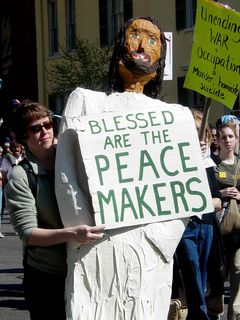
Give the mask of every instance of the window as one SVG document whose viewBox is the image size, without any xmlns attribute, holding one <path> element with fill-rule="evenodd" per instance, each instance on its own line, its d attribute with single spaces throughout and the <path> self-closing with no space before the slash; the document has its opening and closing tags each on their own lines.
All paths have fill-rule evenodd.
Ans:
<svg viewBox="0 0 240 320">
<path fill-rule="evenodd" d="M 110 27 L 111 25 L 110 32 L 110 42 L 111 44 L 114 43 L 114 39 L 116 38 L 116 34 L 117 35 L 119 30 L 124 23 L 124 14 L 123 3 L 122 1 L 114 0 L 110 2 L 112 2 L 112 9 L 111 7 L 112 16 L 110 22 Z"/>
<path fill-rule="evenodd" d="M 100 31 L 100 40 L 101 46 L 105 46 L 112 45 L 114 42 L 116 37 L 119 30 L 123 25 L 126 20 L 132 18 L 133 9 L 132 8 L 132 0 L 99 0 L 99 9 Z"/>
<path fill-rule="evenodd" d="M 0 33 L 0 50 L 1 58 L 0 75 L 5 76 L 7 76 L 12 66 L 12 55 L 11 34 L 11 26 L 10 17 L 5 15 L 2 19 L 0 27 L 1 28 Z"/>
<path fill-rule="evenodd" d="M 75 12 L 75 0 L 66 0 L 66 26 L 67 44 L 67 50 L 70 51 L 74 49 L 75 42 L 76 38 L 76 31 Z"/>
<path fill-rule="evenodd" d="M 180 30 L 193 27 L 195 23 L 196 12 L 197 4 L 197 0 L 175 0 L 176 8 L 176 30 Z"/>
<path fill-rule="evenodd" d="M 49 0 L 48 4 L 49 22 L 49 54 L 52 55 L 58 53 L 58 33 L 57 14 L 57 4 L 56 0 Z"/>
</svg>

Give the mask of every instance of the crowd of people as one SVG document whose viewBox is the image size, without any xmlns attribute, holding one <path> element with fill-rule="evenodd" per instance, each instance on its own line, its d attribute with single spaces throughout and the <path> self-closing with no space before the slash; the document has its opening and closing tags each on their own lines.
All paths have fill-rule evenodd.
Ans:
<svg viewBox="0 0 240 320">
<path fill-rule="evenodd" d="M 221 222 L 228 209 L 229 199 L 234 198 L 240 204 L 240 179 L 233 188 L 233 177 L 239 174 L 236 171 L 238 161 L 238 144 L 240 123 L 235 116 L 220 117 L 215 125 L 207 126 L 203 141 L 201 142 L 204 162 L 214 203 L 215 212 L 203 215 L 202 218 L 193 215 L 187 226 L 175 253 L 174 260 L 172 292 L 172 299 L 181 299 L 184 306 L 188 311 L 187 319 L 203 319 L 210 320 L 218 319 L 224 310 L 224 282 L 229 278 L 231 291 L 228 311 L 228 319 L 235 319 L 235 315 L 240 313 L 240 236 L 236 237 L 238 230 L 234 229 L 225 237 L 221 232 Z M 41 195 L 42 200 L 49 198 L 49 190 L 53 191 L 52 178 L 56 139 L 53 134 L 51 117 L 47 109 L 37 103 L 25 101 L 21 104 L 23 115 L 17 115 L 17 120 L 27 118 L 29 122 L 25 123 L 20 120 L 21 128 L 17 128 L 14 140 L 7 138 L 4 144 L 0 149 L 1 173 L 0 206 L 2 215 L 5 204 L 3 194 L 13 168 L 26 156 L 38 165 L 37 174 L 46 175 L 42 184 L 48 196 Z M 47 213 L 41 213 L 41 209 L 37 209 L 38 213 L 44 215 L 41 219 L 45 229 L 42 234 L 38 231 L 28 239 L 28 245 L 44 245 L 57 247 L 71 237 L 79 237 L 83 243 L 90 243 L 102 236 L 102 228 L 91 229 L 77 227 L 72 230 L 62 230 L 63 235 L 59 235 L 62 225 L 58 217 L 50 218 Z M 19 204 L 20 196 L 12 184 L 14 180 L 20 181 L 25 173 L 22 168 L 18 168 L 14 173 L 9 185 L 6 189 L 7 201 L 14 212 L 11 215 L 15 216 L 18 210 L 20 214 L 24 207 L 24 203 Z M 65 249 L 58 250 L 63 257 L 59 260 L 54 260 L 51 267 L 51 258 L 48 262 L 50 270 L 56 272 L 58 286 L 55 286 L 54 295 L 58 292 L 62 297 L 64 306 L 64 275 L 61 286 L 60 274 L 66 272 Z M 40 277 L 38 272 L 30 270 L 31 278 L 27 281 L 25 277 L 25 286 L 36 285 L 36 273 L 39 280 L 38 286 L 43 283 L 42 295 L 45 290 L 45 277 Z M 22 230 L 18 225 L 24 216 L 12 220 L 20 237 L 26 242 L 28 229 Z M 202 116 L 201 111 L 191 110 L 196 124 L 196 131 L 200 131 Z M 36 269 L 47 268 L 44 258 L 49 256 L 45 251 L 42 258 L 45 266 L 41 268 L 41 261 L 36 265 Z M 27 294 L 31 301 L 40 297 L 34 298 L 35 289 L 31 288 Z M 31 193 L 27 196 L 24 192 L 24 198 L 31 198 L 31 210 L 35 212 L 33 197 Z M 22 139 L 25 132 L 25 126 L 31 135 L 26 142 Z M 62 260 L 57 269 L 62 266 L 62 270 L 54 270 L 55 262 Z M 54 231 L 48 230 L 49 236 L 46 232 L 46 227 L 49 223 L 49 228 L 61 228 Z M 31 249 L 27 252 L 34 261 L 35 256 L 31 257 Z M 56 205 L 51 204 L 55 209 L 51 212 L 57 212 Z M 38 154 L 38 161 L 34 158 L 34 153 Z M 43 149 L 47 149 L 46 155 L 44 156 Z M 44 162 L 44 169 L 39 166 Z M 0 231 L 0 238 L 5 237 Z M 32 224 L 28 221 L 29 229 Z M 37 226 L 36 220 L 32 225 Z M 56 304 L 60 303 L 57 297 Z M 49 189 L 45 188 L 50 183 Z M 49 289 L 50 295 L 54 294 Z M 15 205 L 13 199 L 17 199 Z M 27 117 L 24 112 L 29 113 Z M 55 198 L 51 202 L 55 202 Z"/>
<path fill-rule="evenodd" d="M 184 302 L 188 310 L 188 314 L 187 319 L 206 319 L 204 320 L 217 319 L 224 311 L 224 282 L 229 278 L 230 286 L 230 298 L 228 306 L 228 319 L 236 319 L 240 314 L 240 275 L 239 262 L 240 246 L 239 229 L 232 227 L 227 236 L 223 231 L 222 222 L 225 216 L 227 217 L 230 199 L 236 199 L 240 204 L 240 181 L 238 181 L 234 187 L 234 178 L 239 175 L 237 168 L 239 149 L 238 151 L 240 121 L 234 116 L 224 116 L 217 120 L 216 125 L 208 125 L 204 137 L 207 148 L 203 155 L 211 192 L 214 202 L 215 212 L 203 215 L 202 218 L 192 216 L 175 253 L 175 263 L 173 281 L 173 299 L 181 298 L 181 289 L 184 288 Z M 198 132 L 201 125 L 202 115 L 199 111 L 192 110 Z"/>
<path fill-rule="evenodd" d="M 144 262 L 149 268 L 148 259 L 152 259 L 156 267 L 150 282 L 146 284 L 145 293 L 149 293 L 154 302 L 150 307 L 151 301 L 145 300 L 145 307 L 138 301 L 128 300 L 128 317 L 121 314 L 121 302 L 115 302 L 114 310 L 118 315 L 113 319 L 144 319 L 135 315 L 135 309 L 139 308 L 136 314 L 147 311 L 151 315 L 152 309 L 169 311 L 170 303 L 165 306 L 170 291 L 172 302 L 179 299 L 186 310 L 186 320 L 217 320 L 224 310 L 224 282 L 229 278 L 230 286 L 230 297 L 228 309 L 228 320 L 239 319 L 240 315 L 240 241 L 239 230 L 233 226 L 227 234 L 223 233 L 222 224 L 229 211 L 230 198 L 240 204 L 240 178 L 238 181 L 239 143 L 239 122 L 235 116 L 223 116 L 213 125 L 207 126 L 200 144 L 203 162 L 208 179 L 214 211 L 200 216 L 193 215 L 185 225 L 181 220 L 162 222 L 130 228 L 119 233 L 108 232 L 108 241 L 104 241 L 106 233 L 103 226 L 80 224 L 65 226 L 62 221 L 55 193 L 55 162 L 57 143 L 53 130 L 53 120 L 50 111 L 39 103 L 28 100 L 24 100 L 16 106 L 11 117 L 10 125 L 11 141 L 7 139 L 1 151 L 1 179 L 0 198 L 4 192 L 5 203 L 0 201 L 1 213 L 5 205 L 15 230 L 24 245 L 23 257 L 25 298 L 32 320 L 45 319 L 66 319 L 66 284 L 73 289 L 69 302 L 70 308 L 79 304 L 74 295 L 79 289 L 80 280 L 69 276 L 68 266 L 72 263 L 76 267 L 75 259 L 81 252 L 90 269 L 102 271 L 100 252 L 110 246 L 105 263 L 111 263 L 112 259 L 116 262 L 116 270 L 120 261 L 131 266 L 118 270 L 123 279 L 115 277 L 109 285 L 109 275 L 105 274 L 105 283 L 100 283 L 96 275 L 96 285 L 100 291 L 107 283 L 109 291 L 103 294 L 114 296 L 111 292 L 119 293 L 122 289 L 122 281 L 135 281 L 134 272 L 139 276 L 139 281 L 152 271 L 139 264 L 138 257 L 145 256 Z M 153 19 L 142 17 L 128 22 L 122 30 L 117 42 L 118 47 L 114 54 L 119 56 L 111 62 L 110 70 L 111 76 L 118 74 L 119 78 L 111 79 L 108 95 L 114 94 L 120 82 L 123 91 L 131 92 L 127 100 L 135 101 L 140 97 L 140 101 L 151 105 L 152 99 L 158 99 L 163 73 L 166 43 L 160 28 Z M 175 237 L 176 248 L 173 259 L 156 247 L 165 241 L 165 247 L 170 243 L 168 231 L 181 233 L 180 241 Z M 78 267 L 86 289 L 84 293 L 87 300 L 91 294 L 89 270 L 81 269 L 81 260 Z M 202 113 L 196 110 L 191 110 L 198 133 L 202 123 Z M 144 92 L 148 97 L 142 94 L 147 84 L 155 78 L 157 73 L 157 81 Z M 135 66 L 131 60 L 129 52 L 134 49 L 137 62 Z M 97 243 L 96 257 L 88 254 L 90 250 Z M 176 319 L 173 314 L 180 310 L 170 308 L 169 319 Z M 78 244 L 70 249 L 72 255 L 68 254 L 66 243 Z M 67 312 L 73 314 L 69 319 L 79 319 L 79 315 L 74 315 L 75 309 Z M 101 319 L 101 310 L 99 311 L 90 319 Z M 85 105 L 85 112 L 92 108 L 92 98 L 89 105 Z M 95 296 L 91 298 L 99 305 L 106 301 L 99 301 Z M 143 245 L 147 247 L 149 257 L 144 255 Z M 67 184 L 67 177 L 63 177 L 66 181 L 69 194 L 74 194 Z M 151 291 L 150 284 L 155 287 L 157 294 Z M 138 296 L 139 292 L 134 289 L 131 294 Z M 120 100 L 124 95 L 117 94 L 119 101 L 123 104 Z M 146 61 L 157 62 L 149 66 Z M 121 47 L 126 40 L 125 51 Z M 159 298 L 160 308 L 155 305 Z M 147 48 L 156 45 L 155 50 Z M 73 198 L 73 206 L 78 207 Z M 125 254 L 130 251 L 131 258 Z M 146 39 L 148 44 L 143 46 Z M 149 56 L 144 54 L 148 50 Z"/>
</svg>

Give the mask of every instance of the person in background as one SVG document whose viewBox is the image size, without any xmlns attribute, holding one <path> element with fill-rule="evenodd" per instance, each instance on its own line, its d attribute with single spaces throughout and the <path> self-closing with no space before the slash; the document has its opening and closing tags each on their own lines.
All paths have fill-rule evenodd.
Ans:
<svg viewBox="0 0 240 320">
<path fill-rule="evenodd" d="M 13 164 L 15 163 L 15 159 L 11 150 L 10 149 L 11 141 L 9 137 L 6 137 L 4 144 L 3 154 L 3 158 L 4 158 L 6 157 L 9 161 L 12 165 Z"/>
<path fill-rule="evenodd" d="M 24 293 L 30 315 L 32 320 L 42 319 L 47 320 L 53 319 L 66 320 L 64 295 L 65 279 L 67 270 L 65 241 L 71 240 L 81 244 L 90 244 L 103 237 L 103 227 L 92 227 L 85 225 L 79 225 L 68 228 L 63 228 L 55 196 L 54 185 L 55 153 L 54 138 L 52 120 L 49 110 L 37 102 L 27 100 L 18 105 L 11 116 L 11 128 L 17 142 L 25 146 L 26 159 L 36 179 L 37 187 L 36 195 L 32 193 L 27 173 L 21 165 L 14 167 L 5 188 L 6 206 L 12 224 L 24 245 L 23 261 L 24 271 Z"/>
<path fill-rule="evenodd" d="M 1 168 L 3 157 L 3 149 L 0 145 L 0 166 Z"/>
<path fill-rule="evenodd" d="M 24 154 L 24 150 L 23 146 L 15 141 L 11 142 L 8 152 L 6 152 L 3 158 L 1 168 L 2 177 L 3 187 L 6 185 L 13 168 L 15 166 L 23 159 Z"/>
<path fill-rule="evenodd" d="M 201 218 L 196 216 L 191 217 L 189 222 L 184 232 L 181 240 L 176 250 L 175 258 L 175 262 L 181 273 L 188 311 L 187 318 L 189 320 L 209 320 L 208 310 L 205 297 L 208 278 L 208 260 L 211 250 L 213 242 L 214 227 L 217 221 L 214 217 L 214 213 L 204 214 Z M 222 197 L 217 185 L 213 169 L 214 163 L 210 157 L 210 153 L 211 133 L 209 127 L 206 128 L 205 136 L 200 143 L 203 156 L 203 161 L 205 166 L 212 197 L 213 205 L 216 211 L 220 210 L 222 206 Z M 196 110 L 191 110 L 193 115 L 198 133 L 200 132 L 202 120 L 202 113 Z M 173 287 L 176 291 L 176 285 L 174 282 L 178 279 L 175 273 L 173 277 Z M 177 298 L 178 292 L 173 292 L 173 298 Z M 178 270 L 175 266 L 174 271 L 177 272 Z"/>
<path fill-rule="evenodd" d="M 232 115 L 222 115 L 216 122 L 216 127 L 219 127 L 222 123 L 231 122 L 235 124 L 236 130 L 236 143 L 234 152 L 238 157 L 240 156 L 239 153 L 240 152 L 239 148 L 239 144 L 240 128 L 240 121 L 236 116 Z"/>
<path fill-rule="evenodd" d="M 1 231 L 1 223 L 3 219 L 3 191 L 2 178 L 2 174 L 0 170 L 0 238 L 4 238 L 4 236 L 2 232 Z M 2 160 L 3 148 L 0 145 L 0 166 L 1 168 Z"/>
<path fill-rule="evenodd" d="M 23 146 L 22 146 L 14 141 L 13 140 L 10 144 L 9 140 L 11 139 L 7 138 L 4 144 L 4 148 L 5 148 L 1 166 L 0 168 L 2 181 L 1 179 L 3 194 L 4 196 L 4 189 L 6 185 L 13 168 L 15 166 L 23 159 Z M 5 198 L 3 195 L 2 200 L 2 213 L 4 212 L 5 204 Z"/>
<path fill-rule="evenodd" d="M 9 137 L 8 136 L 5 140 L 4 145 L 3 156 L 8 153 L 12 154 L 10 150 L 10 142 L 11 142 Z"/>
<path fill-rule="evenodd" d="M 211 124 L 209 124 L 209 129 L 210 127 L 212 140 L 210 147 L 211 155 L 218 155 L 219 153 L 217 141 L 217 130 L 215 125 Z"/>
<path fill-rule="evenodd" d="M 217 121 L 217 137 L 219 148 L 219 155 L 214 157 L 216 165 L 214 169 L 216 178 L 224 201 L 225 206 L 228 204 L 231 198 L 237 200 L 239 207 L 240 199 L 240 180 L 238 179 L 236 187 L 233 187 L 233 183 L 236 172 L 238 157 L 235 152 L 238 143 L 239 131 L 238 123 L 232 120 L 224 122 L 221 119 Z M 240 315 L 240 247 L 239 230 L 235 231 L 233 230 L 228 236 L 224 236 L 224 241 L 226 248 L 226 255 L 228 268 L 230 287 L 230 297 L 228 305 L 228 309 L 227 320 L 235 320 L 239 319 Z"/>
</svg>

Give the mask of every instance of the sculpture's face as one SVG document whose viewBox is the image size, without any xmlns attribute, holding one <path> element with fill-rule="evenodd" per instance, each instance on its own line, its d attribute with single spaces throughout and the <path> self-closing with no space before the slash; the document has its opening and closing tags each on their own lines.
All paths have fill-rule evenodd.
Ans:
<svg viewBox="0 0 240 320">
<path fill-rule="evenodd" d="M 139 74 L 149 74 L 157 71 L 161 50 L 160 29 L 151 22 L 147 20 L 141 19 L 137 19 L 126 29 L 125 38 L 125 53 L 122 61 L 126 68 L 133 73 L 135 72 Z"/>
</svg>

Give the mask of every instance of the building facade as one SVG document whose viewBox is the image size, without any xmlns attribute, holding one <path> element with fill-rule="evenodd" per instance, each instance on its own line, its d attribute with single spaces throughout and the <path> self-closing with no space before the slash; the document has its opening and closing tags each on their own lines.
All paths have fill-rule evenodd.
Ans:
<svg viewBox="0 0 240 320">
<path fill-rule="evenodd" d="M 21 29 L 19 22 L 15 21 L 15 33 L 11 35 L 12 39 L 22 37 L 27 38 L 29 42 L 29 52 L 20 43 L 21 54 L 26 54 L 21 62 L 17 62 L 24 67 L 25 72 L 31 74 L 27 77 L 21 77 L 18 63 L 14 65 L 16 77 L 13 81 L 15 86 L 21 88 L 25 94 L 19 93 L 19 99 L 26 96 L 22 86 L 28 87 L 27 80 L 32 79 L 31 86 L 29 90 L 29 97 L 37 98 L 42 103 L 51 108 L 56 113 L 60 114 L 65 104 L 67 97 L 53 95 L 47 77 L 47 73 L 51 62 L 61 58 L 62 49 L 74 53 L 74 40 L 78 38 L 96 42 L 101 46 L 111 46 L 119 29 L 128 18 L 139 16 L 153 16 L 157 18 L 163 30 L 172 33 L 172 63 L 173 69 L 172 80 L 164 80 L 162 95 L 162 99 L 170 103 L 178 102 L 187 106 L 203 107 L 205 98 L 194 91 L 183 89 L 183 84 L 190 60 L 197 0 L 93 0 L 89 1 L 83 0 L 7 0 L 6 3 L 10 3 L 19 10 L 18 14 L 25 9 L 26 18 Z M 211 109 L 209 118 L 212 122 L 219 116 L 230 111 L 217 103 L 213 102 L 215 107 Z M 240 12 L 240 0 L 226 0 L 223 2 L 236 10 Z M 7 15 L 1 18 L 2 31 L 1 36 L 2 44 L 4 39 L 3 22 L 7 20 Z M 239 110 L 239 97 L 234 108 Z M 27 23 L 32 33 L 25 31 Z M 12 61 L 17 53 L 12 50 Z M 4 71 L 2 55 L 2 73 Z M 12 98 L 17 98 L 17 91 Z M 5 94 L 5 98 L 9 98 L 9 94 Z M 1 6 L 6 1 L 2 0 Z M 9 16 L 12 14 L 10 9 Z"/>
<path fill-rule="evenodd" d="M 33 99 L 38 99 L 38 88 L 36 39 L 35 6 L 34 2 L 30 0 L 15 1 L 15 0 L 0 1 L 0 78 L 2 79 L 0 93 L 0 118 L 11 109 L 11 99 L 18 99 L 20 100 L 28 98 Z"/>
</svg>

